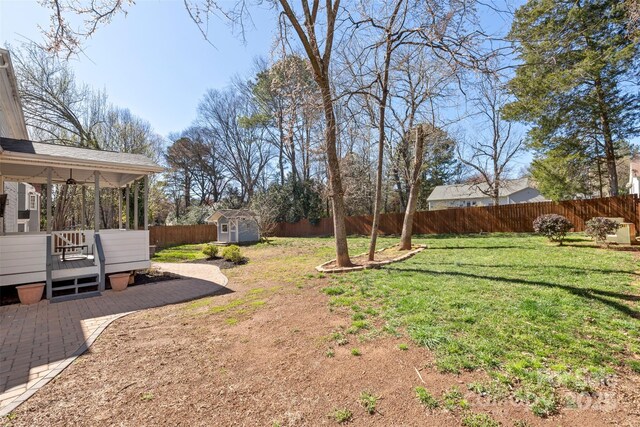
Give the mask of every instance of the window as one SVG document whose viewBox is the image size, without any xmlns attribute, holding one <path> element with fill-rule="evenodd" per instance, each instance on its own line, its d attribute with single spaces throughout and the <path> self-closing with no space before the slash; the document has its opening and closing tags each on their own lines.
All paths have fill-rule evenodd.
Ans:
<svg viewBox="0 0 640 427">
<path fill-rule="evenodd" d="M 222 224 L 221 227 L 221 232 L 223 233 L 227 233 L 228 231 L 228 224 Z"/>
<path fill-rule="evenodd" d="M 32 194 L 29 195 L 29 210 L 37 210 L 38 208 L 38 204 L 37 199 L 38 199 L 37 195 L 32 193 Z"/>
</svg>

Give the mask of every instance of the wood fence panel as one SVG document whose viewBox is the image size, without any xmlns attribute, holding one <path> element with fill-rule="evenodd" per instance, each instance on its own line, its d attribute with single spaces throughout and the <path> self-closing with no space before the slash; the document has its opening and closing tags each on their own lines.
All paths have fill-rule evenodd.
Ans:
<svg viewBox="0 0 640 427">
<path fill-rule="evenodd" d="M 423 211 L 415 213 L 413 228 L 415 234 L 444 234 L 448 233 L 459 234 L 485 232 L 533 232 L 533 220 L 540 215 L 554 213 L 567 217 L 575 226 L 575 231 L 584 231 L 586 221 L 595 216 L 622 217 L 627 221 L 635 223 L 637 229 L 640 229 L 640 200 L 634 194 L 607 198 L 553 202 L 546 202 L 480 207 L 459 208 L 435 211 Z M 303 220 L 297 223 L 280 223 L 274 235 L 284 237 L 301 237 L 324 236 L 333 234 L 332 218 L 323 218 L 315 225 Z M 381 214 L 379 231 L 383 234 L 400 234 L 404 215 L 400 213 Z M 345 221 L 348 234 L 370 235 L 372 216 L 361 216 L 347 217 Z"/>
<path fill-rule="evenodd" d="M 194 244 L 211 242 L 217 240 L 217 226 L 208 224 L 202 224 L 198 225 L 187 225 L 165 226 L 149 226 L 149 235 L 150 245 L 155 245 L 160 248 L 184 244 Z"/>
</svg>

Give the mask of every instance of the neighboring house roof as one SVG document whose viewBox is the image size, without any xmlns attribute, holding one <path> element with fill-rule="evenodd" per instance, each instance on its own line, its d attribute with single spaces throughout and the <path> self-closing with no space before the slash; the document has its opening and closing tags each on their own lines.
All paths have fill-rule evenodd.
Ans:
<svg viewBox="0 0 640 427">
<path fill-rule="evenodd" d="M 449 200 L 483 198 L 490 197 L 486 194 L 488 186 L 486 183 L 481 183 L 477 184 L 465 184 L 443 185 L 435 187 L 427 199 L 428 201 Z M 503 181 L 503 185 L 499 191 L 499 197 L 505 197 L 523 190 L 527 188 L 535 188 L 529 182 L 529 178 L 520 178 L 522 179 L 507 180 Z"/>
<path fill-rule="evenodd" d="M 145 155 L 98 150 L 24 140 L 5 138 L 0 138 L 0 161 L 4 158 L 31 160 L 42 162 L 50 161 L 59 164 L 63 162 L 69 165 L 95 166 L 100 165 L 133 171 L 156 172 L 161 172 L 165 170 Z"/>
<path fill-rule="evenodd" d="M 28 139 L 28 135 L 21 104 L 18 93 L 18 87 L 13 68 L 9 51 L 0 48 L 0 136 L 23 139 Z"/>
<path fill-rule="evenodd" d="M 223 217 L 229 219 L 251 218 L 251 219 L 255 218 L 255 213 L 249 210 L 245 209 L 225 209 L 221 210 L 218 210 L 211 215 L 207 220 L 207 222 L 216 222 Z"/>
</svg>

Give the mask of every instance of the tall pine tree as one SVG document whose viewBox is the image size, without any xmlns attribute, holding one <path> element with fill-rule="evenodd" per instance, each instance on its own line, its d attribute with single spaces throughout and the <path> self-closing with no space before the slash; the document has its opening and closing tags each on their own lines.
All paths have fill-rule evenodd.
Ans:
<svg viewBox="0 0 640 427">
<path fill-rule="evenodd" d="M 638 95 L 636 62 L 638 50 L 628 33 L 628 12 L 623 1 L 607 0 L 531 0 L 517 10 L 509 37 L 517 44 L 520 64 L 509 86 L 517 100 L 506 107 L 506 116 L 530 124 L 529 146 L 536 151 L 538 160 L 544 160 L 547 156 L 581 158 L 593 165 L 594 171 L 602 162 L 601 175 L 606 175 L 610 195 L 618 195 L 619 185 L 615 160 L 628 152 L 628 139 L 638 134 Z M 538 179 L 544 179 L 544 171 L 540 170 Z"/>
</svg>

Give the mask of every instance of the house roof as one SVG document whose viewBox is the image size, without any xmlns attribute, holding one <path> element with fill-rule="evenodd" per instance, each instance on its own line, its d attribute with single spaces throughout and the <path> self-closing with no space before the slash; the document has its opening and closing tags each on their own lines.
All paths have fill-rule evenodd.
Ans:
<svg viewBox="0 0 640 427">
<path fill-rule="evenodd" d="M 18 87 L 9 52 L 4 49 L 0 49 L 0 113 L 0 136 L 4 137 L 19 138 L 28 138 L 23 112 L 18 93 Z"/>
<path fill-rule="evenodd" d="M 485 193 L 488 187 L 487 183 L 480 183 L 478 184 L 465 184 L 443 185 L 435 187 L 427 199 L 429 201 L 448 200 L 465 199 L 484 198 L 488 197 Z M 522 179 L 507 180 L 503 181 L 503 185 L 499 192 L 499 197 L 505 197 L 528 188 L 533 188 L 528 178 L 520 178 Z"/>
<path fill-rule="evenodd" d="M 228 219 L 251 218 L 255 218 L 255 213 L 249 210 L 245 209 L 221 209 L 223 210 L 218 210 L 211 215 L 207 220 L 209 222 L 217 222 L 220 218 L 224 217 Z"/>
<path fill-rule="evenodd" d="M 0 175 L 7 181 L 11 181 L 35 183 L 48 183 L 49 176 L 53 183 L 65 183 L 71 176 L 79 184 L 89 184 L 93 185 L 98 177 L 102 187 L 120 188 L 152 173 L 164 171 L 162 167 L 144 155 L 97 150 L 8 138 L 0 138 Z"/>
<path fill-rule="evenodd" d="M 43 161 L 53 161 L 57 162 L 64 161 L 71 165 L 81 165 L 91 166 L 102 165 L 147 172 L 160 172 L 165 170 L 145 155 L 84 148 L 25 140 L 5 138 L 0 138 L 0 158 L 38 158 Z"/>
</svg>

